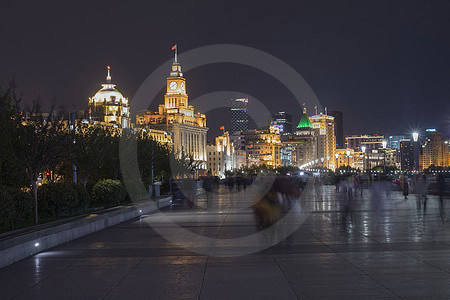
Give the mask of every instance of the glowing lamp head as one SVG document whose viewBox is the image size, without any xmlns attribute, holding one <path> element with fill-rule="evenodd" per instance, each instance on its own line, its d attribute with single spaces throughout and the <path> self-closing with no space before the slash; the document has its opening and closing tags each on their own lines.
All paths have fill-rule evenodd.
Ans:
<svg viewBox="0 0 450 300">
<path fill-rule="evenodd" d="M 361 150 L 364 154 L 366 150 L 366 146 L 362 146 L 361 149 Z"/>
<path fill-rule="evenodd" d="M 383 149 L 385 149 L 387 146 L 387 142 L 388 141 L 384 140 L 383 139 L 382 144 Z"/>
<path fill-rule="evenodd" d="M 346 151 L 347 156 L 350 156 L 351 151 L 348 149 Z"/>
<path fill-rule="evenodd" d="M 418 132 L 414 132 L 412 133 L 413 139 L 413 141 L 416 142 L 418 141 L 419 133 Z"/>
</svg>

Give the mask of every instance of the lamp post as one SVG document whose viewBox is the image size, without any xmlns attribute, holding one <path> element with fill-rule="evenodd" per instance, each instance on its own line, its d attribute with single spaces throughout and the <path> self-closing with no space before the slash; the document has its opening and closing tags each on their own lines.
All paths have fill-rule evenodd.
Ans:
<svg viewBox="0 0 450 300">
<path fill-rule="evenodd" d="M 347 149 L 346 152 L 348 162 L 347 165 L 349 168 L 350 170 L 350 156 L 351 152 L 350 149 Z"/>
<path fill-rule="evenodd" d="M 414 132 L 412 133 L 413 141 L 413 152 L 414 160 L 413 158 L 414 164 L 414 170 L 418 170 L 418 143 L 417 143 L 419 138 L 419 134 L 418 132 Z"/>
<path fill-rule="evenodd" d="M 335 155 L 336 160 L 335 165 L 335 169 L 339 168 L 340 167 L 339 164 L 339 155 L 337 152 Z"/>
<path fill-rule="evenodd" d="M 363 153 L 363 173 L 364 173 L 366 168 L 365 167 L 365 157 L 366 159 L 365 154 L 366 150 L 366 146 L 363 146 L 362 145 L 361 150 Z"/>
</svg>

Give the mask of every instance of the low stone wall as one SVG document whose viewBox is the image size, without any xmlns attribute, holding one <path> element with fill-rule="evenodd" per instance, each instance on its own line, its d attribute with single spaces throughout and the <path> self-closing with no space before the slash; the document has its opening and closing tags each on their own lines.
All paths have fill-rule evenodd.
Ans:
<svg viewBox="0 0 450 300">
<path fill-rule="evenodd" d="M 152 212 L 161 207 L 169 206 L 171 202 L 172 196 L 155 200 L 149 200 L 122 208 L 114 210 L 110 212 L 104 211 L 99 214 L 93 214 L 80 219 L 51 227 L 6 238 L 0 241 L 0 268 L 8 265 L 40 252 L 106 228 L 129 220 L 137 217 L 140 215 Z"/>
</svg>

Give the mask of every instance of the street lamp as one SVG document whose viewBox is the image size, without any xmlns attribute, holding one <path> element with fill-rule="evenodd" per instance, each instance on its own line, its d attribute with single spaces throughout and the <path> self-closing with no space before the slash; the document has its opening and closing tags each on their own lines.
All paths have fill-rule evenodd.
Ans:
<svg viewBox="0 0 450 300">
<path fill-rule="evenodd" d="M 384 140 L 382 142 L 382 147 L 384 150 L 387 146 L 387 142 L 388 141 Z"/>
<path fill-rule="evenodd" d="M 349 148 L 348 150 L 347 148 L 346 153 L 348 159 L 348 163 L 347 165 L 350 169 L 350 166 L 349 161 L 351 152 Z"/>
<path fill-rule="evenodd" d="M 418 168 L 418 147 L 417 142 L 419 137 L 419 133 L 417 132 L 413 132 L 412 135 L 414 143 L 413 144 L 414 165 L 414 169 L 417 170 Z"/>
<path fill-rule="evenodd" d="M 366 157 L 365 154 L 366 150 L 366 146 L 363 146 L 362 145 L 361 150 L 363 153 L 363 172 L 365 172 L 365 161 Z"/>
</svg>

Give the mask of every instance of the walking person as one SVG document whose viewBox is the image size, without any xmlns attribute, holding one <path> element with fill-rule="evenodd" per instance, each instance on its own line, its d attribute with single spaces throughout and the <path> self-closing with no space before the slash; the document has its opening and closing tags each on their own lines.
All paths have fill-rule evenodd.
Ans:
<svg viewBox="0 0 450 300">
<path fill-rule="evenodd" d="M 402 187 L 403 191 L 404 199 L 408 199 L 409 191 L 409 182 L 408 182 L 409 180 L 406 174 L 405 176 L 404 174 L 403 178 Z"/>
</svg>

